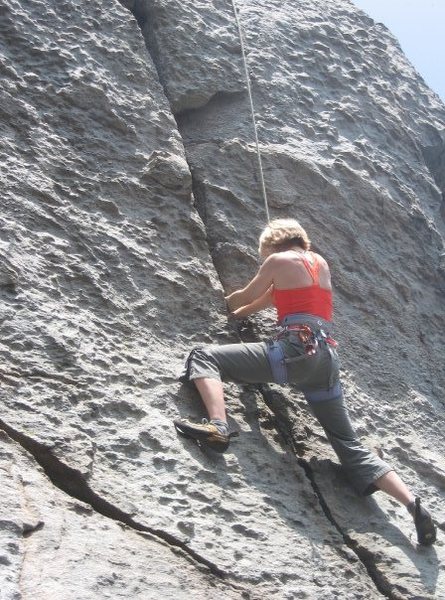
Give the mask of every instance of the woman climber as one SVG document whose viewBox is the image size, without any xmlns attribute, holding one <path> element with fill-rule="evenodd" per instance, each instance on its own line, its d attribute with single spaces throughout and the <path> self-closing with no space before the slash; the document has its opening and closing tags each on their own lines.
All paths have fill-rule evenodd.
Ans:
<svg viewBox="0 0 445 600">
<path fill-rule="evenodd" d="M 310 251 L 310 241 L 306 232 L 295 219 L 277 219 L 270 222 L 259 238 L 259 252 L 263 262 L 257 273 L 247 286 L 227 296 L 226 301 L 233 316 L 240 319 L 271 306 L 277 309 L 279 327 L 275 340 L 268 342 L 213 345 L 195 348 L 189 355 L 181 381 L 193 381 L 202 399 L 210 420 L 197 424 L 183 418 L 174 422 L 179 434 L 198 440 L 200 444 L 221 452 L 228 448 L 231 436 L 227 423 L 222 381 L 241 383 L 292 383 L 302 392 L 326 434 L 342 465 L 359 493 L 365 495 L 382 490 L 403 504 L 413 517 L 419 544 L 430 545 L 436 541 L 436 529 L 432 517 L 389 465 L 361 444 L 352 427 L 340 384 L 336 343 L 330 336 L 332 325 L 332 293 L 329 266 L 320 255 Z"/>
</svg>

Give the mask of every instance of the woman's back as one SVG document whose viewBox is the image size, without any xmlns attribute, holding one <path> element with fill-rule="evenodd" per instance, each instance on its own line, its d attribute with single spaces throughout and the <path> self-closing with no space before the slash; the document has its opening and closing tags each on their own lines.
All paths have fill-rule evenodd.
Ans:
<svg viewBox="0 0 445 600">
<path fill-rule="evenodd" d="M 275 260 L 273 281 L 274 289 L 288 290 L 296 288 L 304 288 L 309 287 L 315 284 L 324 289 L 331 290 L 331 280 L 330 271 L 326 261 L 319 255 L 310 251 L 288 250 L 274 255 Z"/>
<path fill-rule="evenodd" d="M 332 321 L 332 297 L 330 271 L 326 261 L 319 255 L 309 251 L 290 250 L 278 253 L 274 257 L 274 270 L 272 298 L 278 314 L 279 321 L 289 314 L 303 313 L 321 317 L 327 321 Z"/>
</svg>

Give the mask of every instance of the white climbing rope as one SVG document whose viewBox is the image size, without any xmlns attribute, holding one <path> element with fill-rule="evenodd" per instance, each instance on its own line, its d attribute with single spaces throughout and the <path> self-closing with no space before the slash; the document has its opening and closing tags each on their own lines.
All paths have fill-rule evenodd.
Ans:
<svg viewBox="0 0 445 600">
<path fill-rule="evenodd" d="M 254 130 L 260 177 L 265 210 L 268 223 L 270 220 L 269 210 L 266 189 L 259 143 L 257 126 L 250 79 L 247 63 L 243 33 L 241 23 L 239 18 L 237 5 L 235 0 L 232 0 L 232 5 L 238 29 L 241 49 L 244 67 L 248 93 L 250 104 L 252 121 Z"/>
</svg>

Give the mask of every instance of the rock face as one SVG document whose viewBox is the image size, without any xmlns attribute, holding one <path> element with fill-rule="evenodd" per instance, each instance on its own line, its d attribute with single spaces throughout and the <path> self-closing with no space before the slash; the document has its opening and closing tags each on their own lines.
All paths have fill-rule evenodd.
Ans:
<svg viewBox="0 0 445 600">
<path fill-rule="evenodd" d="M 0 210 L 1 390 L 1 467 L 2 485 L 0 598 L 216 598 L 439 598 L 445 595 L 443 532 L 433 550 L 417 549 L 412 524 L 405 511 L 386 497 L 358 498 L 347 483 L 325 438 L 296 391 L 286 387 L 226 386 L 230 425 L 242 433 L 225 455 L 210 455 L 176 437 L 171 422 L 179 414 L 203 415 L 194 390 L 175 382 L 184 357 L 193 344 L 258 338 L 271 334 L 272 313 L 254 318 L 246 331 L 229 329 L 222 295 L 245 283 L 257 269 L 256 242 L 265 221 L 238 35 L 230 2 L 180 0 L 72 1 L 0 0 L 2 201 Z M 444 168 L 445 108 L 409 64 L 392 36 L 348 1 L 237 0 L 245 37 L 271 216 L 297 216 L 332 266 L 345 393 L 358 431 L 365 443 L 382 453 L 424 499 L 442 527 L 445 473 L 443 429 L 445 380 L 443 341 L 445 252 Z"/>
<path fill-rule="evenodd" d="M 161 597 L 187 597 L 191 587 L 197 597 L 205 597 L 207 593 L 235 598 L 240 598 L 240 588 L 225 584 L 207 573 L 183 551 L 172 552 L 169 544 L 146 532 L 138 531 L 100 515 L 89 505 L 66 496 L 47 479 L 38 464 L 16 444 L 2 432 L 0 436 L 0 475 L 3 511 L 1 535 L 2 543 L 2 598 L 75 598 L 86 599 L 108 597 L 127 597 L 156 600 Z"/>
</svg>

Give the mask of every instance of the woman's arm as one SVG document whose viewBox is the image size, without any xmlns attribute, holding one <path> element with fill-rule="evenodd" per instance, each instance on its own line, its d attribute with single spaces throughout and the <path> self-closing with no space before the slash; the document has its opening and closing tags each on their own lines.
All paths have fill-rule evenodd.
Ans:
<svg viewBox="0 0 445 600">
<path fill-rule="evenodd" d="M 249 304 L 236 309 L 231 313 L 234 317 L 239 319 L 244 318 L 259 311 L 272 306 L 272 295 L 273 287 L 271 286 L 264 294 Z"/>
<path fill-rule="evenodd" d="M 275 255 L 272 255 L 267 258 L 260 268 L 255 276 L 245 288 L 234 292 L 225 298 L 229 308 L 232 312 L 242 307 L 246 307 L 262 297 L 269 289 L 273 283 L 273 273 L 276 260 Z"/>
</svg>

